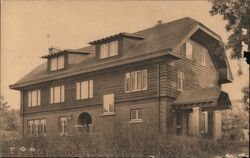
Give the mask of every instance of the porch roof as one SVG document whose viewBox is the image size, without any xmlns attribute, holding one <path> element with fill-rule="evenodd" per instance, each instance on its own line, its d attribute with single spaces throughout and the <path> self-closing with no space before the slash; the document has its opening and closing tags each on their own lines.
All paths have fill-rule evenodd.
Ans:
<svg viewBox="0 0 250 158">
<path fill-rule="evenodd" d="M 180 94 L 177 98 L 172 105 L 174 107 L 172 108 L 183 109 L 188 109 L 199 106 L 205 108 L 223 109 L 227 109 L 230 108 L 231 104 L 231 102 L 227 93 L 223 91 L 219 88 L 214 87 L 211 87 L 207 88 L 202 88 L 184 91 L 180 93 Z"/>
</svg>

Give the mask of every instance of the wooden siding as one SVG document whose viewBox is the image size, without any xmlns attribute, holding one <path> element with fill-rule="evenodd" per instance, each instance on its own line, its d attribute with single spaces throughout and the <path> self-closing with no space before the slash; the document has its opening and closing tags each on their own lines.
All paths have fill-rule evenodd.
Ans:
<svg viewBox="0 0 250 158">
<path fill-rule="evenodd" d="M 25 112 L 37 112 L 47 110 L 52 110 L 59 109 L 67 107 L 84 106 L 92 106 L 96 105 L 98 106 L 102 106 L 103 100 L 103 95 L 113 93 L 115 94 L 115 101 L 116 103 L 120 102 L 129 101 L 141 99 L 151 97 L 157 97 L 157 81 L 155 78 L 157 75 L 157 68 L 156 64 L 136 65 L 132 65 L 119 68 L 115 68 L 111 70 L 106 70 L 101 72 L 97 72 L 90 74 L 82 75 L 61 80 L 50 82 L 46 84 L 40 85 L 35 86 L 37 87 L 31 87 L 28 89 L 37 89 L 37 88 L 41 89 L 41 106 L 33 107 L 27 107 L 28 103 L 28 96 L 27 94 L 28 90 L 24 90 L 24 106 Z M 142 69 L 148 69 L 148 90 L 141 91 L 128 93 L 125 93 L 125 73 Z M 76 82 L 85 80 L 93 80 L 93 98 L 86 99 L 80 100 L 76 100 Z M 53 86 L 61 85 L 61 84 L 65 85 L 65 102 L 61 103 L 50 104 L 50 87 Z"/>
<path fill-rule="evenodd" d="M 175 61 L 167 61 L 166 64 L 166 78 L 167 82 L 166 87 L 166 95 L 172 97 L 176 98 L 180 92 L 178 91 L 177 90 L 177 71 L 185 72 L 184 90 L 187 90 L 197 88 L 202 88 L 214 86 L 216 87 L 219 86 L 218 83 L 218 72 L 217 72 L 210 55 L 206 48 L 200 45 L 194 41 L 192 41 L 193 49 L 193 58 L 192 60 L 186 59 L 184 54 L 183 58 Z M 206 59 L 206 64 L 205 66 L 201 64 L 201 59 L 202 55 L 201 51 L 205 48 Z M 185 47 L 184 50 L 185 52 Z"/>
</svg>

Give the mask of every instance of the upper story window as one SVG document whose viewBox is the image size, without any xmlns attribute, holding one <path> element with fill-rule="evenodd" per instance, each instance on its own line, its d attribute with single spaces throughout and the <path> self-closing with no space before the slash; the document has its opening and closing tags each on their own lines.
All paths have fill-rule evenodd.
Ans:
<svg viewBox="0 0 250 158">
<path fill-rule="evenodd" d="M 204 67 L 206 64 L 206 50 L 204 48 L 201 52 L 201 63 Z"/>
<path fill-rule="evenodd" d="M 63 54 L 62 56 L 54 57 L 50 59 L 50 70 L 52 71 L 62 69 L 65 67 L 65 58 Z"/>
<path fill-rule="evenodd" d="M 61 117 L 59 117 L 59 126 L 60 136 L 67 135 L 67 117 L 65 116 Z"/>
<path fill-rule="evenodd" d="M 189 41 L 187 41 L 186 44 L 186 58 L 192 60 L 193 56 L 193 46 L 191 42 Z"/>
<path fill-rule="evenodd" d="M 76 90 L 76 99 L 78 100 L 82 99 L 93 98 L 93 80 L 87 80 L 89 81 L 85 81 L 77 82 L 76 87 L 77 87 Z"/>
<path fill-rule="evenodd" d="M 27 131 L 28 136 L 35 136 L 46 135 L 46 119 L 38 119 L 36 120 L 28 120 L 27 125 L 28 126 Z"/>
<path fill-rule="evenodd" d="M 41 105 L 41 94 L 40 90 L 32 90 L 34 91 L 29 91 L 28 94 L 28 107 L 37 106 Z"/>
<path fill-rule="evenodd" d="M 50 102 L 51 104 L 55 103 L 64 102 L 64 98 L 65 94 L 64 85 L 60 85 L 62 86 L 58 86 L 52 87 L 50 89 Z"/>
<path fill-rule="evenodd" d="M 101 59 L 110 57 L 118 55 L 118 42 L 117 40 L 115 41 L 103 44 L 101 44 L 100 49 L 100 57 Z"/>
<path fill-rule="evenodd" d="M 147 69 L 142 69 L 144 70 L 135 71 L 127 73 L 126 72 L 125 79 L 125 91 L 126 93 L 131 92 L 139 91 L 143 90 L 147 90 Z"/>
<path fill-rule="evenodd" d="M 108 95 L 104 95 L 103 98 L 103 113 L 114 113 L 114 94 L 106 94 Z"/>
<path fill-rule="evenodd" d="M 185 76 L 183 72 L 178 71 L 177 74 L 177 90 L 179 91 L 183 91 L 184 83 Z"/>
</svg>

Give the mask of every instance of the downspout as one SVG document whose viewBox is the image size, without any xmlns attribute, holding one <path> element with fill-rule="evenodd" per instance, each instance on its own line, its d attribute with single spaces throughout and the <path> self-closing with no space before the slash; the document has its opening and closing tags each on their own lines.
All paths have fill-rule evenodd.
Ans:
<svg viewBox="0 0 250 158">
<path fill-rule="evenodd" d="M 161 134 L 161 115 L 160 111 L 161 113 L 160 109 L 161 111 L 160 104 L 160 65 L 158 62 L 157 67 L 157 92 L 158 104 L 158 108 L 159 112 L 158 110 L 159 115 L 158 119 L 159 118 L 158 122 L 159 120 L 159 125 L 158 123 L 159 127 L 158 126 L 159 130 L 159 134 Z"/>
<path fill-rule="evenodd" d="M 21 103 L 21 111 L 20 109 L 21 113 L 22 114 L 20 114 L 22 118 L 22 134 L 21 134 L 23 139 L 24 135 L 24 106 L 23 99 L 24 101 L 23 95 L 24 97 L 23 92 L 21 89 L 20 93 L 21 91 L 21 99 L 20 97 Z"/>
</svg>

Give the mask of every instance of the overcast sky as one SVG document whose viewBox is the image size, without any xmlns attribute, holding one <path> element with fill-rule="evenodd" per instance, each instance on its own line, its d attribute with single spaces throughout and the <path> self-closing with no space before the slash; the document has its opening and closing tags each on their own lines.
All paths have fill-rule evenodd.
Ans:
<svg viewBox="0 0 250 158">
<path fill-rule="evenodd" d="M 158 20 L 162 20 L 166 22 L 174 20 L 188 16 L 202 23 L 221 36 L 225 43 L 229 34 L 224 30 L 226 22 L 222 20 L 220 15 L 213 17 L 208 14 L 211 7 L 210 3 L 206 1 L 113 1 L 46 1 L 38 1 L 5 1 L 2 3 L 1 16 L 2 19 L 1 24 L 1 93 L 13 108 L 19 109 L 20 103 L 20 99 L 19 92 L 14 90 L 9 90 L 9 85 L 14 83 L 20 79 L 40 63 L 45 62 L 45 60 L 39 57 L 48 53 L 48 48 L 53 45 L 62 49 L 71 48 L 77 48 L 86 46 L 88 42 L 107 36 L 121 32 L 135 32 L 155 25 Z M 223 90 L 227 91 L 232 99 L 238 99 L 242 96 L 241 89 L 243 86 L 248 85 L 248 68 L 245 61 L 242 62 L 243 66 L 243 76 L 237 76 L 237 62 L 229 60 L 234 78 L 234 83 L 223 86 Z M 49 39 L 46 35 L 50 35 Z"/>
</svg>

